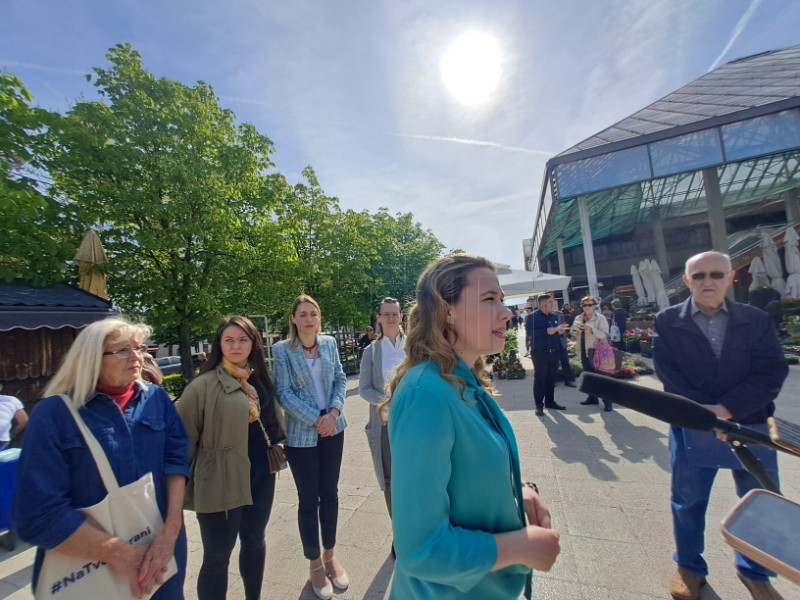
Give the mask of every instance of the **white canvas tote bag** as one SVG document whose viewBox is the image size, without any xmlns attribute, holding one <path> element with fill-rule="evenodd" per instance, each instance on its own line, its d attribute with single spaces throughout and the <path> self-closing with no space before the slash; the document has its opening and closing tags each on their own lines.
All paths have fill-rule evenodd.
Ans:
<svg viewBox="0 0 800 600">
<path fill-rule="evenodd" d="M 120 487 L 102 447 L 88 428 L 68 397 L 61 395 L 62 399 L 68 407 L 96 463 L 108 495 L 98 504 L 78 510 L 85 514 L 89 523 L 110 534 L 133 544 L 150 544 L 163 529 L 164 525 L 157 503 L 152 473 L 148 473 L 133 483 Z M 50 549 L 45 555 L 35 591 L 35 600 L 101 600 L 128 599 L 132 597 L 127 580 L 119 577 L 106 563 L 68 556 Z M 163 576 L 164 582 L 177 572 L 177 565 L 173 555 Z"/>
</svg>

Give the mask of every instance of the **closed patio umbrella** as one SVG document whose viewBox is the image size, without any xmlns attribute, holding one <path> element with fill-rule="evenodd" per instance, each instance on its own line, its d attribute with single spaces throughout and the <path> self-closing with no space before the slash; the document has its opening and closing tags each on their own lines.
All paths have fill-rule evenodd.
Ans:
<svg viewBox="0 0 800 600">
<path fill-rule="evenodd" d="M 107 286 L 104 266 L 108 261 L 99 237 L 93 230 L 88 230 L 85 235 L 74 258 L 75 262 L 79 269 L 80 280 L 79 285 L 84 290 L 103 298 L 108 298 Z"/>
<path fill-rule="evenodd" d="M 783 279 L 783 270 L 773 238 L 770 232 L 761 231 L 762 241 L 761 246 L 762 254 L 762 258 L 766 272 L 770 279 L 770 285 L 783 295 L 786 289 L 786 285 Z"/>
<path fill-rule="evenodd" d="M 649 259 L 643 259 L 639 265 L 639 274 L 641 278 L 644 290 L 645 290 L 646 304 L 653 303 L 656 301 L 655 295 L 656 291 L 651 274 L 651 268 Z"/>
<path fill-rule="evenodd" d="M 633 264 L 630 268 L 630 272 L 632 279 L 632 285 L 634 286 L 635 292 L 637 296 L 637 304 L 642 305 L 646 304 L 646 293 L 642 281 L 641 277 L 638 271 L 637 265 Z"/>
<path fill-rule="evenodd" d="M 784 295 L 791 297 L 800 297 L 800 248 L 798 248 L 798 241 L 800 238 L 797 233 L 794 226 L 787 227 L 784 237 L 784 245 L 785 249 L 784 260 L 788 277 L 786 282 L 787 288 Z"/>
<path fill-rule="evenodd" d="M 650 271 L 655 291 L 655 300 L 660 310 L 669 307 L 670 303 L 669 298 L 666 292 L 661 270 L 659 264 L 654 260 L 650 260 Z"/>
<path fill-rule="evenodd" d="M 760 257 L 754 257 L 748 270 L 752 277 L 753 284 L 760 286 L 770 286 L 770 281 L 762 260 Z"/>
</svg>

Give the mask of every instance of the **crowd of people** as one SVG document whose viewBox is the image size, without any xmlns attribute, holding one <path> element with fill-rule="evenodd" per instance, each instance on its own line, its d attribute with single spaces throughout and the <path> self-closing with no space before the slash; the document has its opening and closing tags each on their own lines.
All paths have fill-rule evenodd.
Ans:
<svg viewBox="0 0 800 600">
<path fill-rule="evenodd" d="M 338 486 L 348 422 L 344 410 L 346 380 L 335 339 L 321 334 L 322 309 L 313 297 L 301 294 L 289 309 L 289 338 L 274 345 L 274 368 L 268 369 L 261 333 L 246 316 L 228 316 L 221 321 L 200 371 L 175 404 L 159 385 L 159 373 L 147 367 L 149 327 L 116 317 L 93 323 L 79 334 L 29 420 L 1 396 L 15 425 L 0 425 L 0 443 L 27 424 L 13 515 L 20 537 L 37 547 L 32 584 L 37 589 L 53 553 L 103 564 L 129 585 L 132 597 L 183 598 L 188 552 L 182 509 L 196 511 L 203 551 L 196 592 L 199 600 L 226 598 L 230 557 L 239 540 L 239 571 L 247 600 L 261 598 L 266 560 L 265 534 L 273 505 L 277 473 L 288 463 L 298 496 L 297 525 L 312 591 L 324 600 L 349 587 L 349 575 L 335 553 L 339 510 Z M 492 262 L 456 253 L 431 264 L 422 274 L 404 326 L 404 310 L 397 298 L 385 297 L 377 308 L 375 331 L 365 333 L 358 387 L 360 396 L 370 404 L 366 432 L 375 471 L 393 527 L 394 571 L 390 599 L 530 599 L 533 570 L 549 571 L 560 553 L 560 536 L 534 484 L 523 481 L 515 432 L 496 400 L 483 357 L 503 351 L 511 318 Z M 734 275 L 726 255 L 709 252 L 688 259 L 684 277 L 692 296 L 657 315 L 653 348 L 655 367 L 666 389 L 706 405 L 721 418 L 751 424 L 765 424 L 787 372 L 774 328 L 765 312 L 725 299 Z M 677 600 L 698 600 L 709 570 L 702 556 L 706 506 L 717 469 L 731 469 L 739 495 L 758 485 L 750 474 L 721 460 L 723 442 L 673 427 L 670 436 L 676 572 L 669 591 Z M 593 351 L 610 340 L 612 328 L 624 331 L 626 313 L 616 301 L 604 313 L 592 295 L 582 297 L 579 312 L 543 293 L 524 320 L 528 347 L 534 366 L 533 396 L 536 415 L 565 408 L 555 402 L 554 390 L 559 364 L 567 385 L 575 386 L 566 353 L 566 335 L 572 335 L 584 371 L 594 372 Z M 162 523 L 143 544 L 128 543 L 88 518 L 83 510 L 104 500 L 108 490 L 96 464 L 93 442 L 104 452 L 120 487 L 150 474 Z M 737 574 L 755 599 L 780 597 L 768 581 L 773 572 L 737 553 Z M 612 401 L 590 395 L 581 404 L 613 409 Z M 769 464 L 766 471 L 778 482 L 777 464 Z"/>
</svg>

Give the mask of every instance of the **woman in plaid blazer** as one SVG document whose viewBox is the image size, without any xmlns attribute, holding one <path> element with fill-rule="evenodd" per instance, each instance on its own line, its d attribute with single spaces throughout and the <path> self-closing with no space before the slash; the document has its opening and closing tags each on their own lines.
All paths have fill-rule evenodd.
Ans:
<svg viewBox="0 0 800 600">
<path fill-rule="evenodd" d="M 320 598 L 327 599 L 333 597 L 333 587 L 344 590 L 350 585 L 347 574 L 334 555 L 338 513 L 338 482 L 344 444 L 343 430 L 348 425 L 343 410 L 346 380 L 339 357 L 336 341 L 331 337 L 321 335 L 321 313 L 318 303 L 307 294 L 296 297 L 292 307 L 288 339 L 274 346 L 274 369 L 277 391 L 285 413 L 287 430 L 286 453 L 299 496 L 298 523 L 305 557 L 310 561 L 310 578 L 314 592 Z M 322 540 L 322 552 L 320 546 L 320 532 Z"/>
</svg>

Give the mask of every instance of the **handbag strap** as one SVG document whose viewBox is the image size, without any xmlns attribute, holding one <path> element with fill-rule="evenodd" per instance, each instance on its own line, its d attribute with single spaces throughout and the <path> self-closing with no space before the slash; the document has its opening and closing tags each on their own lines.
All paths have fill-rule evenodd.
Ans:
<svg viewBox="0 0 800 600">
<path fill-rule="evenodd" d="M 102 447 L 88 427 L 68 396 L 64 394 L 59 394 L 59 396 L 67 407 L 84 439 L 89 450 L 97 466 L 100 476 L 108 493 L 118 489 L 120 487 L 106 454 Z"/>
<path fill-rule="evenodd" d="M 256 421 L 261 429 L 267 444 L 267 448 L 269 449 L 273 446 L 272 445 L 271 441 L 261 420 L 260 415 L 259 417 Z"/>
</svg>

